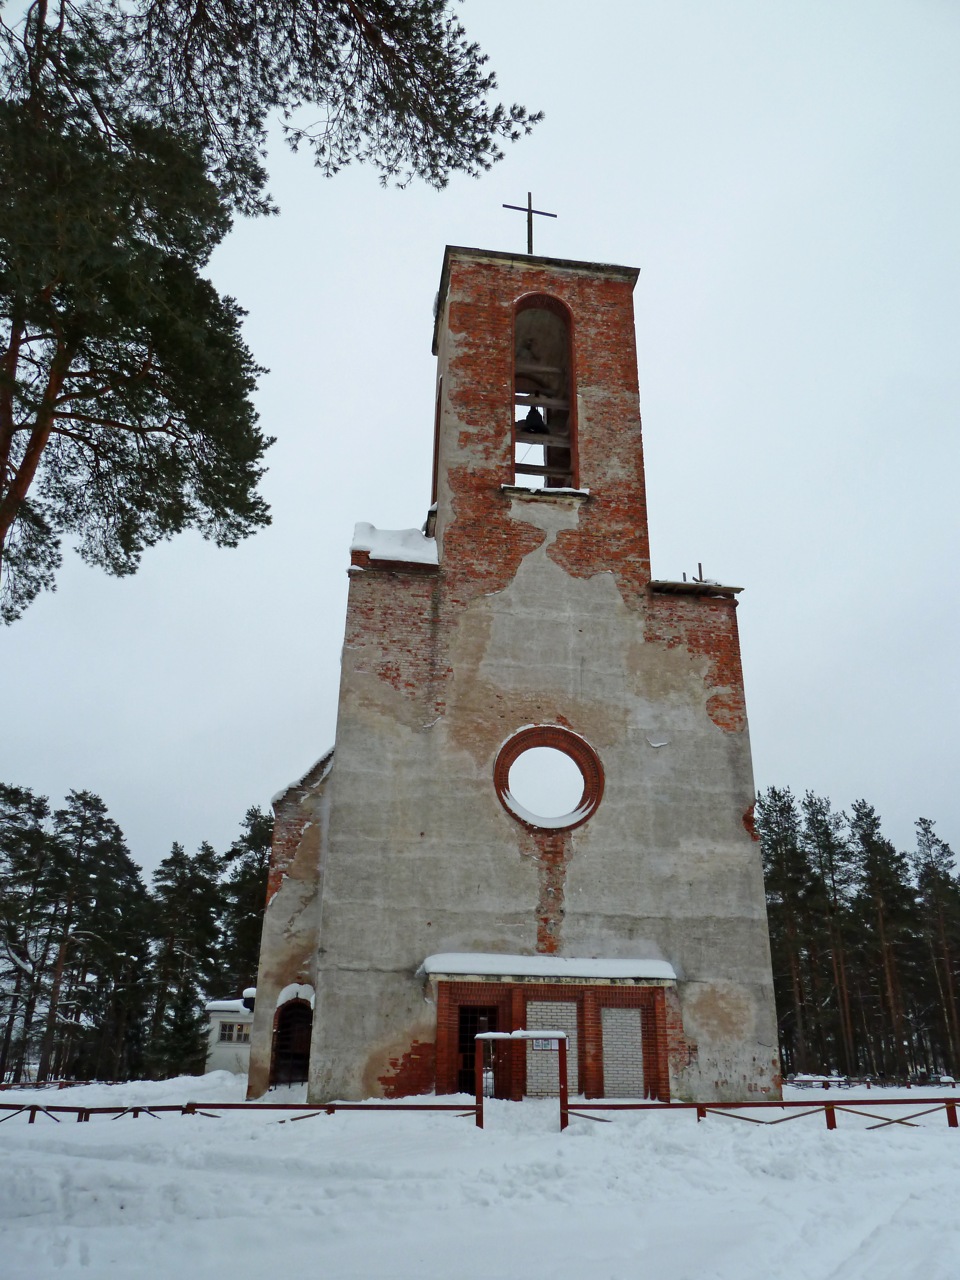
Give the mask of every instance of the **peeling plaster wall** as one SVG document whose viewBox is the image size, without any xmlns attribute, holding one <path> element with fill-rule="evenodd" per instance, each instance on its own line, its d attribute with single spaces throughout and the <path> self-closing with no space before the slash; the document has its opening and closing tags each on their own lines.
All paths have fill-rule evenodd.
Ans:
<svg viewBox="0 0 960 1280">
<path fill-rule="evenodd" d="M 319 930 L 319 914 L 323 875 L 323 856 L 329 810 L 326 793 L 331 756 L 330 752 L 299 782 L 290 787 L 274 803 L 275 821 L 257 981 L 257 992 L 250 1048 L 247 1099 L 260 1098 L 269 1088 L 273 1035 L 279 995 L 292 984 L 314 984 Z"/>
<path fill-rule="evenodd" d="M 439 567 L 382 563 L 356 552 L 351 574 L 335 762 L 323 792 L 330 814 L 314 980 L 317 996 L 309 1094 L 312 1101 L 377 1094 L 428 1087 L 437 1012 L 414 972 L 428 953 L 473 951 L 615 957 L 662 956 L 673 964 L 680 980 L 669 1017 L 671 1094 L 699 1101 L 778 1091 L 774 1005 L 759 852 L 748 828 L 754 794 L 733 598 L 657 593 L 650 580 L 632 305 L 635 271 L 448 249 L 439 317 L 438 511 Z M 515 300 L 540 290 L 570 306 L 579 427 L 579 485 L 590 493 L 521 495 L 500 486 L 512 484 L 512 325 Z M 591 820 L 573 831 L 533 831 L 501 807 L 493 786 L 493 766 L 503 741 L 529 724 L 563 725 L 586 738 L 601 757 L 606 780 L 603 800 Z M 305 877 L 289 889 L 314 929 L 317 899 Z M 282 934 L 288 965 L 310 930 L 290 930 L 287 907 Z"/>
</svg>

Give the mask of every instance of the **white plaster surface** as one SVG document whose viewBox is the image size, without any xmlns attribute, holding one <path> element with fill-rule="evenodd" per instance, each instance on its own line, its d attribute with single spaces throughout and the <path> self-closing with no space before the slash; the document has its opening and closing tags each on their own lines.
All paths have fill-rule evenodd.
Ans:
<svg viewBox="0 0 960 1280">
<path fill-rule="evenodd" d="M 668 962 L 658 959 L 618 959 L 540 955 L 518 955 L 487 953 L 443 953 L 426 957 L 418 972 L 425 974 L 506 976 L 543 978 L 628 979 L 676 980 L 676 973 Z"/>
</svg>

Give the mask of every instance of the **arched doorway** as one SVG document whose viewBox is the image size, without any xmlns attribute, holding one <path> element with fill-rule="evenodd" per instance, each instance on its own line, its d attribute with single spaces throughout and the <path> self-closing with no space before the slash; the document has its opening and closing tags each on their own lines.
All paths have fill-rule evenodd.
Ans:
<svg viewBox="0 0 960 1280">
<path fill-rule="evenodd" d="M 307 1001 L 296 999 L 283 1004 L 278 1012 L 274 1031 L 270 1082 L 272 1086 L 306 1082 L 308 1075 L 313 1012 Z"/>
</svg>

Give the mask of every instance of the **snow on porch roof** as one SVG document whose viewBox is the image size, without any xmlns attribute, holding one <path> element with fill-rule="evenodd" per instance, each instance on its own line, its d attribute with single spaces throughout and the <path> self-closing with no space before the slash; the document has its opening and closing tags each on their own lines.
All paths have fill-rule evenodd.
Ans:
<svg viewBox="0 0 960 1280">
<path fill-rule="evenodd" d="M 511 1032 L 486 1032 L 476 1034 L 475 1040 L 488 1041 L 517 1040 L 567 1040 L 569 1037 L 567 1032 L 562 1030 L 533 1030 L 519 1029 Z"/>
<path fill-rule="evenodd" d="M 617 959 L 565 957 L 541 955 L 527 956 L 492 953 L 441 953 L 427 957 L 417 972 L 421 975 L 470 975 L 512 977 L 608 979 L 643 979 L 676 980 L 675 970 L 667 961 L 653 959 Z"/>
</svg>

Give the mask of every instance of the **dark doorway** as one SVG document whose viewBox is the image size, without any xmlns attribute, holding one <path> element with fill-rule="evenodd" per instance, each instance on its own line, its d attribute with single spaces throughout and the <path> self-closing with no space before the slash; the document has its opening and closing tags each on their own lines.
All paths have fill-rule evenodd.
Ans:
<svg viewBox="0 0 960 1280">
<path fill-rule="evenodd" d="M 270 1086 L 306 1082 L 308 1075 L 312 1022 L 312 1011 L 307 1001 L 295 1000 L 282 1005 L 278 1015 L 274 1037 Z"/>
<path fill-rule="evenodd" d="M 459 1063 L 457 1081 L 457 1091 L 472 1094 L 476 1093 L 475 1053 L 476 1049 L 475 1036 L 479 1033 L 498 1030 L 498 1010 L 496 1006 L 459 1006 L 458 1041 Z M 489 1097 L 494 1095 L 495 1042 L 485 1042 L 484 1047 L 484 1091 Z"/>
</svg>

